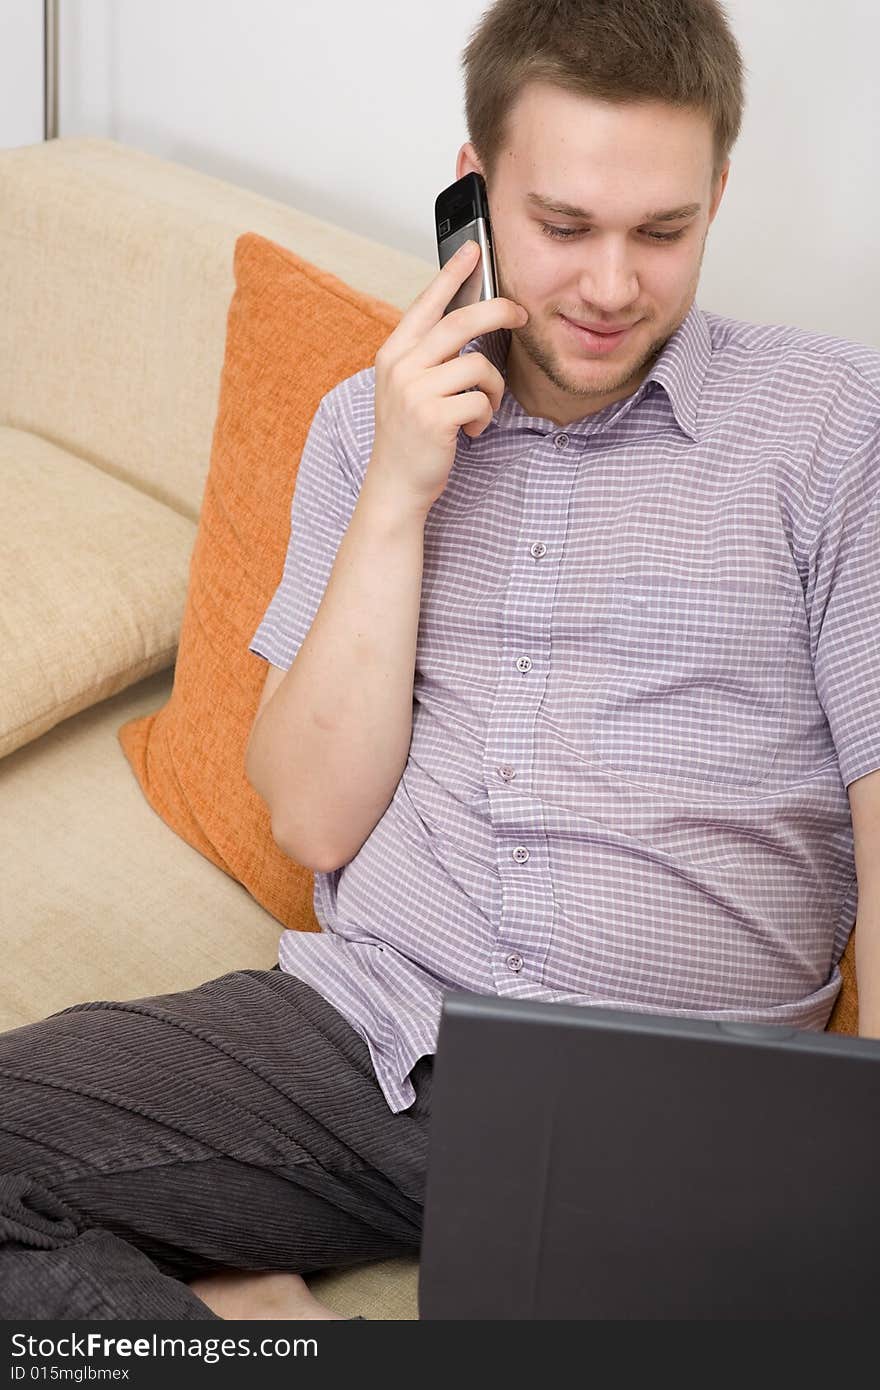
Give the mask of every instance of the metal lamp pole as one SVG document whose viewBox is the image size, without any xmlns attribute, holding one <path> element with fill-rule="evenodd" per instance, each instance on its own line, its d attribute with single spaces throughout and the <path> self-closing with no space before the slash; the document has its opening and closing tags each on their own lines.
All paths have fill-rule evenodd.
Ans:
<svg viewBox="0 0 880 1390">
<path fill-rule="evenodd" d="M 44 140 L 58 138 L 58 0 L 44 0 Z"/>
</svg>

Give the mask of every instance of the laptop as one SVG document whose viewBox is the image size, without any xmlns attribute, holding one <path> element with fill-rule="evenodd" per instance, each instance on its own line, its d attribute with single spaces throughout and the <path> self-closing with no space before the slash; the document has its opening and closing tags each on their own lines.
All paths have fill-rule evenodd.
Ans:
<svg viewBox="0 0 880 1390">
<path fill-rule="evenodd" d="M 434 1070 L 425 1210 L 419 1281 L 419 1318 L 492 1320 L 569 1319 L 851 1319 L 877 1315 L 880 1236 L 880 1041 L 778 1026 L 714 1022 L 452 992 L 444 998 Z"/>
</svg>

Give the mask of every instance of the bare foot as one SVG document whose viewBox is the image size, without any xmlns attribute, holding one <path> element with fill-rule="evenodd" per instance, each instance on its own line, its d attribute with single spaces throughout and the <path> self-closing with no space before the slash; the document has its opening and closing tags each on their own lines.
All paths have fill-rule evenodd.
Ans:
<svg viewBox="0 0 880 1390">
<path fill-rule="evenodd" d="M 261 1272 L 228 1270 L 187 1281 L 190 1288 L 213 1312 L 223 1319 L 264 1320 L 278 1319 L 295 1320 L 343 1320 L 343 1316 L 334 1312 L 314 1298 L 302 1277 L 294 1273 L 270 1271 Z"/>
</svg>

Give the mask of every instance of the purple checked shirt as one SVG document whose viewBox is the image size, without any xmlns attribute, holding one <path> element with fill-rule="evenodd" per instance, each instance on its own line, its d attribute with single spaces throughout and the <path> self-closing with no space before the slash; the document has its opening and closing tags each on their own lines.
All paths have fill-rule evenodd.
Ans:
<svg viewBox="0 0 880 1390">
<path fill-rule="evenodd" d="M 841 986 L 838 964 L 856 916 L 857 889 L 847 785 L 880 766 L 880 350 L 794 328 L 751 324 L 703 311 L 694 304 L 635 393 L 565 427 L 528 415 L 508 389 L 492 424 L 474 441 L 462 431 L 448 484 L 427 515 L 410 755 L 390 805 L 354 858 L 338 871 L 315 874 L 314 908 L 322 933 L 282 932 L 278 963 L 324 996 L 365 1040 L 390 1110 L 400 1112 L 415 1100 L 409 1073 L 420 1056 L 434 1054 L 444 990 L 692 1017 L 824 1027 Z M 374 434 L 374 368 L 334 386 L 317 409 L 300 462 L 283 576 L 248 650 L 288 669 L 315 616 L 364 477 Z M 469 342 L 504 372 L 510 332 L 501 329 Z"/>
</svg>

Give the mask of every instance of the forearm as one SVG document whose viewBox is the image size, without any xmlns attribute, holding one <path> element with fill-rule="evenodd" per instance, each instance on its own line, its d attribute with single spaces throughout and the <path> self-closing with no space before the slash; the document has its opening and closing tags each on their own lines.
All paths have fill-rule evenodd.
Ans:
<svg viewBox="0 0 880 1390">
<path fill-rule="evenodd" d="M 406 763 L 412 732 L 412 701 L 421 589 L 426 512 L 404 508 L 368 471 L 348 528 L 343 536 L 321 604 L 293 663 L 255 726 L 248 751 L 246 775 L 269 807 L 275 839 L 293 859 L 307 867 L 327 872 L 352 858 L 388 807 Z"/>
<path fill-rule="evenodd" d="M 869 895 L 860 891 L 856 925 L 855 954 L 858 993 L 859 1035 L 865 1037 L 880 1038 L 880 887 Z"/>
</svg>

